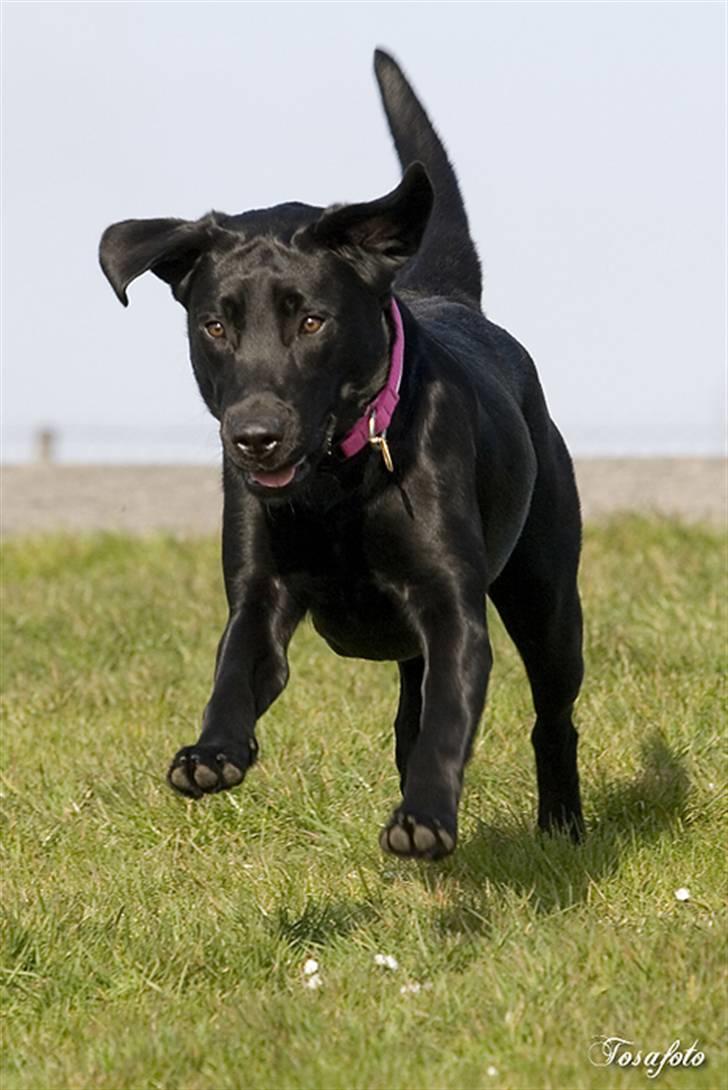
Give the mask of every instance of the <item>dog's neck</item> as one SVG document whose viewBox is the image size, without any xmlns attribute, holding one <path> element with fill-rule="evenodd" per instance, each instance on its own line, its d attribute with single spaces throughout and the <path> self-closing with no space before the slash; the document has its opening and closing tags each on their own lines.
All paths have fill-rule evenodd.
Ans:
<svg viewBox="0 0 728 1090">
<path fill-rule="evenodd" d="M 379 448 L 386 466 L 391 472 L 392 464 L 386 439 L 386 434 L 399 400 L 399 392 L 402 378 L 405 344 L 402 318 L 396 301 L 392 298 L 390 304 L 390 315 L 394 330 L 394 338 L 391 346 L 389 371 L 385 385 L 366 407 L 362 415 L 338 445 L 338 450 L 344 459 L 352 458 L 369 444 Z"/>
</svg>

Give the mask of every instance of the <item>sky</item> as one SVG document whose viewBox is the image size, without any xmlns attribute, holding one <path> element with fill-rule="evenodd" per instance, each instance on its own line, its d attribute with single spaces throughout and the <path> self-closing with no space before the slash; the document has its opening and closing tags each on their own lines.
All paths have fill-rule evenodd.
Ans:
<svg viewBox="0 0 728 1090">
<path fill-rule="evenodd" d="M 131 217 L 198 217 L 213 208 L 232 213 L 294 199 L 316 204 L 374 199 L 398 183 L 399 170 L 378 100 L 371 67 L 373 47 L 384 46 L 399 58 L 442 136 L 458 173 L 485 274 L 484 309 L 527 347 L 537 363 L 552 414 L 575 455 L 710 455 L 722 452 L 725 443 L 726 271 L 725 4 L 718 2 L 293 3 L 16 3 L 4 1 L 2 368 L 3 460 L 27 460 L 39 427 L 55 429 L 60 460 L 71 462 L 219 462 L 217 426 L 201 402 L 189 366 L 182 309 L 153 275 L 134 282 L 127 311 L 120 306 L 96 264 L 98 240 L 107 224 Z"/>
</svg>

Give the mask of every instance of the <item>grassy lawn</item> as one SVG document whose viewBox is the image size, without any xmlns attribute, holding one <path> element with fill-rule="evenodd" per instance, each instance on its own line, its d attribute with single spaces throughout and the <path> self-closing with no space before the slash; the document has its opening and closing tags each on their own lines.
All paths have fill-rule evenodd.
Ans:
<svg viewBox="0 0 728 1090">
<path fill-rule="evenodd" d="M 627 518 L 587 532 L 582 578 L 587 624 L 587 678 L 578 709 L 583 793 L 590 834 L 582 847 L 537 838 L 529 694 L 519 659 L 493 617 L 495 664 L 486 715 L 467 777 L 459 850 L 441 865 L 404 863 L 380 855 L 376 833 L 397 798 L 391 723 L 396 703 L 395 667 L 338 660 L 306 624 L 293 642 L 291 684 L 258 729 L 262 759 L 239 790 L 195 803 L 174 797 L 163 782 L 168 761 L 179 745 L 194 741 L 224 614 L 217 543 L 115 537 L 42 539 L 9 544 L 4 560 L 3 988 L 6 1017 L 3 1090 L 303 1088 L 516 1088 L 717 1087 L 725 1076 L 724 744 L 725 553 L 714 531 Z M 707 1058 L 702 1068 L 667 1067 L 655 1081 L 641 1068 L 596 1067 L 588 1057 L 594 1036 L 627 1038 L 645 1052 L 698 1041 Z M 302 965 L 318 960 L 321 986 L 307 989 Z M 397 970 L 374 964 L 378 952 L 397 958 Z M 690 900 L 675 899 L 677 888 L 689 887 Z"/>
</svg>

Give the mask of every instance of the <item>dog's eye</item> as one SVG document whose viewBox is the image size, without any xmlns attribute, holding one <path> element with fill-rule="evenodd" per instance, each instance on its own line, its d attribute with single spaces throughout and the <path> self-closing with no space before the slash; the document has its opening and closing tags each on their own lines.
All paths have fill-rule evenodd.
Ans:
<svg viewBox="0 0 728 1090">
<path fill-rule="evenodd" d="M 225 329 L 221 322 L 215 320 L 206 323 L 205 328 L 209 336 L 215 339 L 225 338 Z"/>
<path fill-rule="evenodd" d="M 300 331 L 305 334 L 315 334 L 321 329 L 324 323 L 323 319 L 317 316 L 309 315 L 303 319 L 300 327 Z"/>
</svg>

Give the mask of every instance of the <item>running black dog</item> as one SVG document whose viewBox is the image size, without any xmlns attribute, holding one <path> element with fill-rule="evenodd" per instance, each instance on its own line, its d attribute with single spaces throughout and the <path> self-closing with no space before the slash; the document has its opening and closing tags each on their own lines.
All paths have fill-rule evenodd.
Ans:
<svg viewBox="0 0 728 1090">
<path fill-rule="evenodd" d="M 454 850 L 464 769 L 484 704 L 491 663 L 484 595 L 490 595 L 526 665 L 537 717 L 534 732 L 541 829 L 565 829 L 576 840 L 583 830 L 572 709 L 583 675 L 577 572 L 581 540 L 579 504 L 570 457 L 548 413 L 533 363 L 522 346 L 481 314 L 481 273 L 454 171 L 428 118 L 393 58 L 378 50 L 374 67 L 404 176 L 396 190 L 373 202 L 317 208 L 295 202 L 233 216 L 214 212 L 194 222 L 174 219 L 130 220 L 110 226 L 101 240 L 100 264 L 123 305 L 129 283 L 147 270 L 166 281 L 187 312 L 192 363 L 202 396 L 220 425 L 224 469 L 223 569 L 230 614 L 218 651 L 214 683 L 198 743 L 182 748 L 172 760 L 168 781 L 180 793 L 195 797 L 237 786 L 257 757 L 256 722 L 287 684 L 287 644 L 307 611 L 320 634 L 341 655 L 399 662 L 401 689 L 395 724 L 397 762 L 403 798 L 379 836 L 382 848 L 398 855 L 435 859 Z"/>
</svg>

